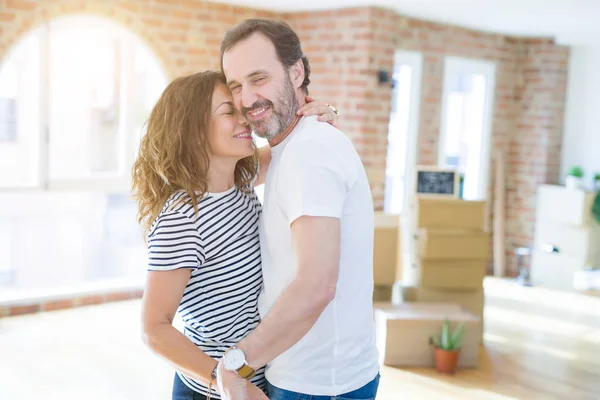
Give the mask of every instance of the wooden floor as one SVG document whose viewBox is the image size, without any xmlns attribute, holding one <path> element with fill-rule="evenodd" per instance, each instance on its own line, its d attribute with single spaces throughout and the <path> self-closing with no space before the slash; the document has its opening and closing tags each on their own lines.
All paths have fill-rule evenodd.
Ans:
<svg viewBox="0 0 600 400">
<path fill-rule="evenodd" d="M 383 367 L 378 400 L 431 399 L 490 399 L 494 400 L 531 399 L 600 400 L 600 297 L 552 292 L 537 288 L 524 288 L 506 281 L 487 279 L 486 284 L 485 344 L 482 348 L 480 368 L 473 370 L 463 370 L 450 377 L 441 375 L 430 369 L 405 370 Z M 171 367 L 144 349 L 139 338 L 139 300 L 0 319 L 0 400 L 60 399 L 113 400 L 169 400 L 172 375 Z"/>
<path fill-rule="evenodd" d="M 485 283 L 486 300 L 484 345 L 481 349 L 480 364 L 477 369 L 459 371 L 456 376 L 446 377 L 431 369 L 397 369 L 384 367 L 378 400 L 425 399 L 492 399 L 496 400 L 521 399 L 537 399 L 600 400 L 600 297 L 580 294 L 562 293 L 536 288 L 527 288 L 502 280 L 488 278 Z"/>
</svg>

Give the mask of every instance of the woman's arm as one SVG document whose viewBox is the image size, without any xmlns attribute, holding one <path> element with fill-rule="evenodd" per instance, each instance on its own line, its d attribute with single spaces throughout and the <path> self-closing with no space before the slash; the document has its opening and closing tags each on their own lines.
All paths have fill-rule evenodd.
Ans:
<svg viewBox="0 0 600 400">
<path fill-rule="evenodd" d="M 336 109 L 329 104 L 317 101 L 311 96 L 306 96 L 306 103 L 298 110 L 297 114 L 305 116 L 318 115 L 318 121 L 327 122 L 333 126 L 337 126 L 338 118 L 339 115 Z M 255 183 L 256 187 L 265 183 L 267 173 L 271 158 L 271 150 L 269 145 L 266 145 L 258 149 L 259 157 L 259 167 L 258 176 Z"/>
<path fill-rule="evenodd" d="M 308 116 L 313 115 L 319 115 L 318 120 L 322 122 L 327 122 L 336 127 L 338 122 L 339 114 L 338 110 L 330 104 L 318 101 L 316 101 L 312 96 L 308 95 L 306 97 L 306 102 L 297 112 L 298 115 Z"/>
<path fill-rule="evenodd" d="M 142 318 L 143 340 L 150 349 L 172 364 L 174 368 L 186 375 L 203 383 L 208 386 L 213 369 L 217 366 L 217 361 L 208 356 L 172 325 L 173 319 L 181 300 L 192 270 L 187 268 L 182 268 L 169 271 L 148 271 L 145 290 L 142 302 Z M 213 387 L 216 388 L 216 382 L 213 382 Z"/>
</svg>

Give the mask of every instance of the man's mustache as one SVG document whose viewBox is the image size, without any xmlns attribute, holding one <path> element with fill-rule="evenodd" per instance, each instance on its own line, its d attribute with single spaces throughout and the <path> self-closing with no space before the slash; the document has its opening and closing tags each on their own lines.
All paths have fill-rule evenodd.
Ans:
<svg viewBox="0 0 600 400">
<path fill-rule="evenodd" d="M 248 113 L 254 110 L 266 107 L 270 107 L 273 108 L 273 104 L 271 101 L 267 100 L 262 100 L 254 103 L 250 108 L 242 107 L 241 110 L 243 116 L 246 117 Z"/>
</svg>

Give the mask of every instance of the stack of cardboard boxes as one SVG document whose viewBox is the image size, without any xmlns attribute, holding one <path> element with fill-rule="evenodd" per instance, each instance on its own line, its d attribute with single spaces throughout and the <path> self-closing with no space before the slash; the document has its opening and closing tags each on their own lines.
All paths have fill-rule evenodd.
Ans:
<svg viewBox="0 0 600 400">
<path fill-rule="evenodd" d="M 597 193 L 588 191 L 567 188 L 556 185 L 539 185 L 537 194 L 535 232 L 531 261 L 531 280 L 533 285 L 553 289 L 571 291 L 585 273 L 589 274 L 592 269 L 600 269 L 600 223 L 596 220 L 591 212 Z"/>
<path fill-rule="evenodd" d="M 468 201 L 459 199 L 430 198 L 415 196 L 411 202 L 410 207 L 406 214 L 406 231 L 413 241 L 403 251 L 404 268 L 399 289 L 401 293 L 395 295 L 403 301 L 457 303 L 483 320 L 483 311 L 484 301 L 483 282 L 490 251 L 490 236 L 486 229 L 486 203 L 482 201 Z"/>
<path fill-rule="evenodd" d="M 440 333 L 444 318 L 449 318 L 453 325 L 463 322 L 467 331 L 459 363 L 459 367 L 476 367 L 483 334 L 483 280 L 490 248 L 489 235 L 485 230 L 486 202 L 422 197 L 415 197 L 405 213 L 400 225 L 398 217 L 381 214 L 376 216 L 374 261 L 375 291 L 375 318 L 378 346 L 382 364 L 403 367 L 433 366 L 433 349 L 429 343 L 429 337 Z M 394 282 L 391 299 L 389 295 L 389 286 Z"/>
</svg>

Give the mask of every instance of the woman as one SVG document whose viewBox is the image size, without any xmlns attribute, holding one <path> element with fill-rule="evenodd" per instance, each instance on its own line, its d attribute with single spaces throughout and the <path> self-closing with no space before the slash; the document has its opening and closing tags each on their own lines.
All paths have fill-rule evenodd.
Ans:
<svg viewBox="0 0 600 400">
<path fill-rule="evenodd" d="M 177 371 L 173 387 L 173 400 L 217 398 L 214 372 L 217 362 L 225 351 L 244 337 L 260 323 L 257 303 L 262 281 L 258 227 L 261 205 L 254 192 L 254 185 L 263 184 L 270 159 L 269 146 L 256 150 L 248 124 L 234 107 L 232 97 L 221 73 L 209 71 L 177 79 L 170 83 L 151 112 L 146 133 L 141 142 L 139 154 L 133 168 L 133 191 L 138 204 L 140 221 L 148 237 L 149 269 L 142 305 L 143 339 L 151 349 L 171 363 Z M 308 115 L 320 115 L 318 119 L 336 121 L 336 115 L 326 104 L 311 102 L 298 111 Z M 267 399 L 262 391 L 265 386 L 264 371 L 260 370 L 249 385 L 249 392 L 253 399 Z M 173 317 L 178 310 L 184 322 L 183 334 L 172 326 Z"/>
</svg>

